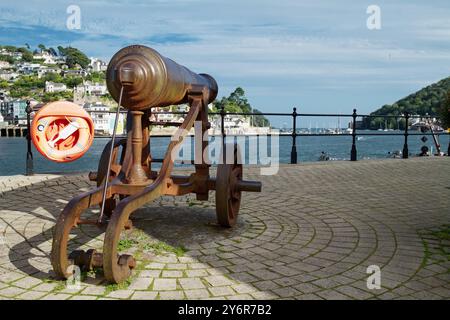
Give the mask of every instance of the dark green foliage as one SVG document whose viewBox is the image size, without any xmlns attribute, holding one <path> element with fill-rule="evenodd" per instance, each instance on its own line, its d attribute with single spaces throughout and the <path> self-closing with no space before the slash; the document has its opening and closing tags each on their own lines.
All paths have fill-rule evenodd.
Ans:
<svg viewBox="0 0 450 320">
<path fill-rule="evenodd" d="M 259 114 L 253 117 L 253 125 L 259 127 L 266 127 L 270 126 L 270 123 L 268 119 L 264 117 L 260 111 L 256 109 L 253 109 L 253 113 Z"/>
<path fill-rule="evenodd" d="M 83 78 L 82 77 L 74 76 L 70 76 L 72 77 L 67 77 L 63 78 L 62 82 L 66 85 L 69 89 L 77 86 L 83 82 Z"/>
<path fill-rule="evenodd" d="M 446 97 L 446 98 L 441 105 L 440 112 L 440 114 L 442 122 L 442 127 L 450 129 L 450 91 L 448 91 Z"/>
<path fill-rule="evenodd" d="M 27 48 L 23 47 L 24 48 L 18 48 L 17 51 L 22 53 L 22 61 L 28 62 L 32 62 L 33 60 L 33 53 L 29 50 Z"/>
<path fill-rule="evenodd" d="M 15 60 L 14 59 L 12 56 L 2 55 L 0 55 L 0 61 L 6 61 L 10 63 L 11 64 L 13 64 Z"/>
<path fill-rule="evenodd" d="M 221 101 L 216 101 L 214 105 L 219 111 L 222 107 L 226 112 L 235 113 L 250 113 L 252 109 L 245 96 L 244 90 L 240 87 L 239 87 L 227 97 L 222 97 Z"/>
<path fill-rule="evenodd" d="M 47 92 L 43 94 L 42 101 L 44 102 L 48 102 L 62 100 L 72 100 L 73 98 L 73 92 L 69 91 L 64 91 L 66 92 L 61 92 L 49 93 Z"/>
<path fill-rule="evenodd" d="M 227 97 L 222 97 L 222 99 L 214 102 L 214 106 L 213 111 L 217 112 L 224 108 L 225 112 L 230 113 L 258 113 L 258 115 L 254 115 L 252 123 L 256 126 L 269 126 L 270 124 L 269 120 L 264 117 L 258 109 L 253 109 L 245 96 L 244 90 L 240 87 L 239 87 Z"/>
<path fill-rule="evenodd" d="M 450 89 L 450 76 L 438 82 L 424 88 L 402 99 L 391 105 L 385 105 L 371 114 L 372 115 L 401 115 L 408 112 L 414 115 L 423 115 L 440 116 L 441 114 L 442 105 L 447 97 Z M 365 119 L 366 128 L 374 129 L 385 128 L 385 120 L 382 118 L 372 118 L 370 119 Z M 387 128 L 397 129 L 397 121 L 394 119 L 387 119 Z M 404 121 L 400 121 L 400 129 L 403 129 L 404 125 Z"/>
<path fill-rule="evenodd" d="M 82 52 L 78 49 L 70 47 L 62 48 L 64 47 L 59 46 L 58 49 L 60 54 L 66 57 L 66 64 L 67 64 L 69 68 L 75 68 L 77 64 L 78 65 L 82 68 L 86 68 L 89 64 L 90 63 L 90 59 Z"/>
<path fill-rule="evenodd" d="M 104 82 L 106 78 L 106 76 L 105 72 L 93 72 L 89 74 L 86 77 L 85 76 L 86 80 L 94 82 Z"/>
<path fill-rule="evenodd" d="M 15 52 L 17 49 L 17 47 L 9 45 L 6 45 L 1 47 L 4 48 L 6 51 L 11 52 Z"/>
<path fill-rule="evenodd" d="M 54 48 L 50 47 L 48 50 L 49 53 L 53 56 L 57 56 L 58 54 L 56 50 Z"/>
</svg>

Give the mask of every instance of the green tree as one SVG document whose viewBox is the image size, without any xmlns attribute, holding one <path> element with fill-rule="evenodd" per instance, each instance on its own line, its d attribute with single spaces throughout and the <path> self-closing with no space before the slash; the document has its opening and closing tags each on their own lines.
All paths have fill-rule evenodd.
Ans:
<svg viewBox="0 0 450 320">
<path fill-rule="evenodd" d="M 0 87 L 1 89 L 5 89 L 9 87 L 9 83 L 7 81 L 3 80 L 1 81 L 0 82 Z"/>
<path fill-rule="evenodd" d="M 66 57 L 66 64 L 67 64 L 69 68 L 73 68 L 77 65 L 81 66 L 82 68 L 86 68 L 89 64 L 90 63 L 90 59 L 82 52 L 78 49 L 70 47 L 62 48 L 63 47 L 58 47 L 59 52 Z"/>
<path fill-rule="evenodd" d="M 106 78 L 106 76 L 105 72 L 101 71 L 99 72 L 92 72 L 86 76 L 86 80 L 94 82 L 104 82 Z"/>
<path fill-rule="evenodd" d="M 440 114 L 442 122 L 442 126 L 445 128 L 448 128 L 450 131 L 450 91 L 448 91 L 447 94 L 446 98 L 442 104 L 440 108 Z"/>
<path fill-rule="evenodd" d="M 16 52 L 17 48 L 17 47 L 9 45 L 5 45 L 7 46 L 3 46 L 4 49 L 9 52 Z"/>
<path fill-rule="evenodd" d="M 17 51 L 22 53 L 22 61 L 28 62 L 32 62 L 33 60 L 33 55 L 31 51 L 26 48 L 22 47 L 23 48 L 18 48 Z"/>
<path fill-rule="evenodd" d="M 69 76 L 71 77 L 67 77 L 63 78 L 62 82 L 69 88 L 72 88 L 77 86 L 83 82 L 83 78 L 82 77 L 74 76 Z"/>
<path fill-rule="evenodd" d="M 65 51 L 64 47 L 60 46 L 57 47 L 59 55 L 61 56 L 65 56 Z"/>
<path fill-rule="evenodd" d="M 44 82 L 46 81 L 57 82 L 59 83 L 63 81 L 63 77 L 59 74 L 57 73 L 47 73 L 44 77 Z"/>
<path fill-rule="evenodd" d="M 11 56 L 4 55 L 0 55 L 0 61 L 5 61 L 11 64 L 14 64 L 15 61 L 13 57 Z"/>
<path fill-rule="evenodd" d="M 269 120 L 264 117 L 258 109 L 253 109 L 247 99 L 244 91 L 241 87 L 237 87 L 228 97 L 223 97 L 218 101 L 216 100 L 213 105 L 213 111 L 217 112 L 224 108 L 225 112 L 230 113 L 257 113 L 257 115 L 254 115 L 252 121 L 255 126 L 269 126 L 270 124 Z"/>
<path fill-rule="evenodd" d="M 58 55 L 57 51 L 52 47 L 51 46 L 48 50 L 48 51 L 51 55 L 56 56 Z"/>
</svg>

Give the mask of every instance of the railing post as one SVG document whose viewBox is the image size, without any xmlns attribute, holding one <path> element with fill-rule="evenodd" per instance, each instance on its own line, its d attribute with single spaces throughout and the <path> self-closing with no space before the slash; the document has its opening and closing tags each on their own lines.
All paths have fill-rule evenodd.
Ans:
<svg viewBox="0 0 450 320">
<path fill-rule="evenodd" d="M 448 134 L 449 138 L 449 142 L 448 145 L 447 156 L 449 156 L 450 158 L 450 130 Z"/>
<path fill-rule="evenodd" d="M 33 175 L 33 156 L 31 148 L 31 112 L 33 111 L 31 105 L 31 101 L 27 100 L 26 104 L 27 104 L 26 108 L 27 120 L 27 146 L 26 167 L 26 175 Z"/>
<path fill-rule="evenodd" d="M 405 121 L 404 140 L 404 144 L 402 153 L 402 157 L 403 159 L 407 159 L 409 155 L 408 144 L 408 135 L 409 117 L 409 112 L 405 112 Z"/>
<path fill-rule="evenodd" d="M 223 104 L 220 109 L 221 125 L 221 132 L 222 138 L 221 136 L 222 142 L 222 157 L 223 155 L 222 163 L 226 164 L 226 155 L 225 140 L 226 132 L 225 134 L 224 122 L 225 112 L 224 108 L 225 108 Z"/>
<path fill-rule="evenodd" d="M 358 110 L 354 109 L 353 110 L 352 119 L 353 117 L 352 126 L 352 140 L 351 157 L 351 161 L 357 161 L 356 139 L 356 125 L 357 111 Z"/>
<path fill-rule="evenodd" d="M 293 123 L 292 140 L 291 159 L 291 164 L 297 164 L 297 157 L 296 138 L 297 135 L 296 130 L 296 122 L 297 114 L 296 110 L 297 110 L 294 106 L 292 115 L 293 119 Z"/>
</svg>

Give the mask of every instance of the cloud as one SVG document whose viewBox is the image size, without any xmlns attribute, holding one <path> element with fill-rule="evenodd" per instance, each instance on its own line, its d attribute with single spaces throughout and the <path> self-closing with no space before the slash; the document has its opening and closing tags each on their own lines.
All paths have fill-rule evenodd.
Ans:
<svg viewBox="0 0 450 320">
<path fill-rule="evenodd" d="M 430 82 L 449 76 L 450 66 L 450 32 L 450 10 L 447 1 L 437 0 L 432 4 L 417 0 L 406 2 L 381 0 L 376 2 L 381 8 L 382 30 L 370 31 L 366 28 L 367 7 L 372 1 L 307 1 L 285 0 L 276 1 L 256 0 L 239 1 L 231 0 L 225 2 L 201 0 L 146 1 L 142 0 L 127 1 L 79 0 L 74 3 L 81 7 L 82 27 L 79 31 L 68 31 L 65 26 L 67 16 L 66 9 L 74 1 L 26 1 L 17 0 L 2 4 L 2 14 L 0 22 L 0 39 L 1 43 L 20 44 L 72 45 L 82 49 L 90 55 L 108 59 L 123 46 L 140 43 L 152 46 L 163 54 L 196 71 L 211 73 L 219 82 L 222 94 L 227 94 L 238 85 L 244 87 L 251 102 L 264 111 L 271 111 L 275 104 L 282 110 L 289 111 L 292 105 L 300 100 L 305 110 L 331 112 L 335 104 L 352 108 L 357 102 L 364 112 L 369 112 L 381 104 L 392 102 Z"/>
</svg>

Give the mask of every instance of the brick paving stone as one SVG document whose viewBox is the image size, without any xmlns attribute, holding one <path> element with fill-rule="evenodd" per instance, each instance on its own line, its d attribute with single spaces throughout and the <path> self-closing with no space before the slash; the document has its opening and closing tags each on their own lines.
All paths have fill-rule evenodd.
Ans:
<svg viewBox="0 0 450 320">
<path fill-rule="evenodd" d="M 163 291 L 176 290 L 176 279 L 155 279 L 153 285 L 153 290 L 158 291 Z"/>
<path fill-rule="evenodd" d="M 251 295 L 247 294 L 242 294 L 238 295 L 234 295 L 225 297 L 229 300 L 254 300 L 254 299 Z"/>
<path fill-rule="evenodd" d="M 311 293 L 322 290 L 323 289 L 311 283 L 301 283 L 293 286 L 293 288 L 297 289 L 299 291 L 306 294 Z"/>
<path fill-rule="evenodd" d="M 182 271 L 164 270 L 162 272 L 162 277 L 169 278 L 179 278 L 183 276 L 183 272 Z"/>
<path fill-rule="evenodd" d="M 72 296 L 68 294 L 55 293 L 51 293 L 43 297 L 42 300 L 66 300 L 70 298 Z"/>
<path fill-rule="evenodd" d="M 205 286 L 202 281 L 198 278 L 180 278 L 178 280 L 181 286 L 184 290 L 195 289 L 201 289 L 205 288 Z"/>
<path fill-rule="evenodd" d="M 110 292 L 107 296 L 108 297 L 113 298 L 126 299 L 130 297 L 134 292 L 133 290 L 124 289 L 122 290 L 118 290 Z"/>
<path fill-rule="evenodd" d="M 184 292 L 186 295 L 187 299 L 196 299 L 207 298 L 210 296 L 209 292 L 205 289 L 196 289 L 192 290 L 185 290 Z"/>
<path fill-rule="evenodd" d="M 69 300 L 96 300 L 97 298 L 96 296 L 88 295 L 76 295 L 72 296 Z"/>
<path fill-rule="evenodd" d="M 355 299 L 368 299 L 372 297 L 373 297 L 373 295 L 368 293 L 367 292 L 351 286 L 341 286 L 337 288 L 336 289 L 336 290 L 351 297 Z"/>
<path fill-rule="evenodd" d="M 295 296 L 301 293 L 297 290 L 291 287 L 284 287 L 282 288 L 274 289 L 273 292 L 277 295 L 283 298 L 286 298 Z"/>
<path fill-rule="evenodd" d="M 151 284 L 153 280 L 153 278 L 143 278 L 139 277 L 139 278 L 134 279 L 132 283 L 128 286 L 128 289 L 133 290 L 146 290 Z"/>
<path fill-rule="evenodd" d="M 211 287 L 207 289 L 211 292 L 211 294 L 214 296 L 223 296 L 235 294 L 235 292 L 228 286 L 225 286 L 221 287 Z"/>
<path fill-rule="evenodd" d="M 152 262 L 145 266 L 146 269 L 163 269 L 165 266 L 165 264 L 161 263 Z"/>
<path fill-rule="evenodd" d="M 161 270 L 144 270 L 140 272 L 139 276 L 142 277 L 155 278 L 160 276 L 161 272 Z"/>
<path fill-rule="evenodd" d="M 207 271 L 205 270 L 201 270 L 197 269 L 195 270 L 187 270 L 185 271 L 188 277 L 204 277 L 209 275 Z"/>
<path fill-rule="evenodd" d="M 131 298 L 131 299 L 138 300 L 152 300 L 156 299 L 157 295 L 157 292 L 153 291 L 136 291 Z"/>
<path fill-rule="evenodd" d="M 15 287 L 7 287 L 5 288 L 0 290 L 0 296 L 2 296 L 10 298 L 17 296 L 25 292 L 25 290 L 21 288 Z"/>
<path fill-rule="evenodd" d="M 347 300 L 351 299 L 351 298 L 337 291 L 333 290 L 328 290 L 324 291 L 318 292 L 315 294 L 327 300 Z"/>
<path fill-rule="evenodd" d="M 438 230 L 450 220 L 449 157 L 429 157 L 404 160 L 378 160 L 287 165 L 281 165 L 277 175 L 261 176 L 258 168 L 245 168 L 245 178 L 261 180 L 264 186 L 261 194 L 246 193 L 236 227 L 228 229 L 217 228 L 214 217 L 214 191 L 209 202 L 194 201 L 195 195 L 176 197 L 165 196 L 133 213 L 133 231 L 143 231 L 138 243 L 160 241 L 175 246 L 183 246 L 189 250 L 181 257 L 169 252 L 142 251 L 138 263 L 144 263 L 144 270 L 139 270 L 126 290 L 117 290 L 104 297 L 105 285 L 103 275 L 85 277 L 80 292 L 65 288 L 52 292 L 64 283 L 53 281 L 54 275 L 48 258 L 51 248 L 53 226 L 63 207 L 74 196 L 96 184 L 83 175 L 24 177 L 26 176 L 0 177 L 0 234 L 6 234 L 8 248 L 0 247 L 0 299 L 125 299 L 190 299 L 250 298 L 262 299 L 450 299 L 448 276 L 449 263 L 442 255 L 442 248 L 447 249 L 450 243 L 441 240 L 429 232 Z M 90 248 L 103 249 L 103 235 L 94 227 L 83 225 L 76 237 L 84 251 Z M 366 267 L 372 263 L 382 266 L 381 290 L 368 290 Z M 95 216 L 99 209 L 87 210 L 87 215 Z M 136 245 L 129 252 L 141 250 Z M 427 207 L 423 208 L 423 199 L 427 199 Z M 425 255 L 424 242 L 430 254 Z M 186 169 L 178 169 L 182 175 Z"/>
<path fill-rule="evenodd" d="M 43 292 L 33 291 L 27 291 L 16 297 L 16 299 L 29 300 L 37 300 L 47 294 Z"/>
<path fill-rule="evenodd" d="M 323 298 L 318 296 L 318 295 L 311 293 L 307 294 L 306 294 L 294 297 L 298 300 L 323 300 Z"/>
<path fill-rule="evenodd" d="M 181 291 L 163 291 L 159 292 L 159 298 L 162 300 L 180 300 L 185 298 L 183 291 L 179 290 Z"/>
<path fill-rule="evenodd" d="M 241 294 L 250 293 L 256 291 L 256 290 L 253 286 L 245 284 L 241 284 L 237 285 L 233 285 L 232 287 L 236 292 Z"/>
<path fill-rule="evenodd" d="M 13 283 L 13 285 L 21 288 L 28 289 L 33 287 L 41 283 L 42 282 L 41 280 L 29 277 L 27 277 L 22 279 L 21 279 Z"/>
<path fill-rule="evenodd" d="M 105 291 L 105 288 L 102 286 L 90 286 L 86 288 L 81 292 L 84 295 L 94 295 L 98 296 L 99 295 L 103 295 Z"/>
<path fill-rule="evenodd" d="M 205 277 L 204 279 L 212 286 L 219 286 L 230 285 L 233 283 L 229 279 L 224 276 L 219 275 L 215 275 L 213 276 Z"/>
</svg>

